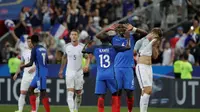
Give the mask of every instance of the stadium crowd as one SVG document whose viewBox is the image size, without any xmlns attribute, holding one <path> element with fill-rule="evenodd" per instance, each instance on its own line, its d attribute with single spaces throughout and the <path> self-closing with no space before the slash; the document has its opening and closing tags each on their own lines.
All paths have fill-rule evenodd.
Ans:
<svg viewBox="0 0 200 112">
<path fill-rule="evenodd" d="M 28 34 L 37 33 L 41 35 L 41 42 L 48 50 L 48 56 L 50 60 L 50 63 L 60 64 L 62 55 L 63 55 L 62 48 L 64 44 L 70 42 L 68 37 L 69 33 L 72 29 L 78 29 L 80 32 L 79 39 L 83 44 L 92 39 L 94 41 L 90 44 L 98 44 L 102 43 L 94 36 L 101 30 L 111 23 L 133 13 L 136 10 L 142 7 L 146 7 L 151 4 L 153 4 L 153 0 L 69 0 L 51 0 L 50 2 L 47 0 L 37 0 L 34 8 L 30 9 L 23 7 L 19 15 L 19 19 L 17 22 L 15 31 L 16 37 L 20 37 L 24 34 Z M 199 6 L 198 0 L 188 0 L 185 3 L 184 0 L 176 0 L 172 1 L 164 0 L 158 7 L 154 7 L 152 15 L 156 15 L 156 18 L 152 18 L 149 20 L 146 14 L 141 14 L 137 16 L 133 16 L 127 19 L 126 21 L 139 28 L 149 31 L 151 27 L 153 20 L 153 27 L 160 27 L 164 29 L 164 24 L 169 26 L 175 24 L 182 16 L 182 10 L 186 5 L 188 8 L 188 17 L 191 16 L 193 25 L 191 27 L 188 32 L 185 27 L 179 26 L 177 29 L 177 33 L 172 37 L 163 38 L 162 44 L 160 47 L 160 55 L 158 59 L 153 61 L 154 64 L 163 66 L 172 65 L 175 60 L 179 59 L 180 54 L 182 54 L 185 50 L 189 55 L 188 61 L 194 65 L 199 65 L 200 61 L 199 36 L 200 32 L 199 25 L 199 11 L 197 7 Z M 12 56 L 9 52 L 14 51 L 20 52 L 16 47 L 7 41 L 2 49 L 1 56 L 3 63 L 7 63 L 9 58 Z M 61 24 L 66 27 L 65 33 L 57 39 L 52 36 L 50 30 L 56 24 Z M 166 8 L 163 8 L 163 4 L 168 5 L 165 12 L 167 14 L 166 21 L 163 21 L 162 11 Z M 175 14 L 173 10 L 177 10 Z M 196 14 L 194 17 L 194 11 Z M 179 15 L 177 17 L 173 15 Z M 167 24 L 163 23 L 167 22 Z"/>
</svg>

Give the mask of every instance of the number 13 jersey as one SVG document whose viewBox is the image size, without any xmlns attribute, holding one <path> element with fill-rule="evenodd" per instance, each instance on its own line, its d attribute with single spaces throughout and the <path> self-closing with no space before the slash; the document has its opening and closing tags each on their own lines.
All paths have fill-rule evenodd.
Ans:
<svg viewBox="0 0 200 112">
<path fill-rule="evenodd" d="M 97 64 L 97 79 L 100 80 L 114 79 L 114 60 L 117 53 L 114 47 L 113 49 L 113 46 L 107 45 L 101 45 L 99 46 L 94 46 L 90 48 L 86 49 L 87 54 L 88 53 L 92 53 L 95 57 Z"/>
<path fill-rule="evenodd" d="M 82 51 L 84 47 L 84 44 L 79 43 L 77 46 L 73 46 L 70 42 L 69 44 L 66 44 L 64 48 L 64 53 L 67 57 L 67 71 L 76 71 L 76 72 L 81 70 L 82 72 L 82 61 L 83 55 Z"/>
</svg>

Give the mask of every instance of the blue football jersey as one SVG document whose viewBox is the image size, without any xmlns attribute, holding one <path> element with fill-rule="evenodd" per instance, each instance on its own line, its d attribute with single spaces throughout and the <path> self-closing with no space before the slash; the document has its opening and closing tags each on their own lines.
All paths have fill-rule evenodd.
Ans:
<svg viewBox="0 0 200 112">
<path fill-rule="evenodd" d="M 46 71 L 48 69 L 47 66 L 47 62 L 48 58 L 47 51 L 43 46 L 39 45 L 35 46 L 32 50 L 31 55 L 31 60 L 35 63 L 36 67 L 36 71 L 39 71 L 39 73 L 42 73 L 42 71 Z M 37 75 L 41 75 L 43 74 L 39 74 Z"/>
<path fill-rule="evenodd" d="M 134 39 L 132 35 L 131 35 L 130 39 L 130 43 L 131 49 L 123 52 L 119 52 L 116 56 L 115 58 L 115 62 L 114 67 L 133 67 L 134 65 L 134 57 L 133 53 L 134 45 Z M 112 41 L 112 45 L 115 46 L 126 46 L 127 42 L 127 39 L 123 38 L 118 35 L 117 35 L 113 37 Z"/>
<path fill-rule="evenodd" d="M 87 54 L 88 53 L 92 53 L 95 57 L 97 64 L 97 80 L 103 80 L 110 79 L 114 79 L 114 60 L 117 53 L 117 52 L 113 46 L 107 45 L 102 45 L 98 46 L 93 46 L 92 48 L 86 49 Z"/>
</svg>

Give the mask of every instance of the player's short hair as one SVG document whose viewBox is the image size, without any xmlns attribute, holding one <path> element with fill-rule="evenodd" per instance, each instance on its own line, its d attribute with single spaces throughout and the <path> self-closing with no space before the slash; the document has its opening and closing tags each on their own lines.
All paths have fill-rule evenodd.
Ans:
<svg viewBox="0 0 200 112">
<path fill-rule="evenodd" d="M 77 32 L 78 36 L 79 34 L 79 30 L 74 29 L 70 31 L 70 35 L 72 32 Z"/>
<path fill-rule="evenodd" d="M 34 43 L 39 43 L 39 36 L 35 34 L 31 36 L 31 42 Z"/>
<path fill-rule="evenodd" d="M 28 37 L 27 38 L 27 39 L 31 39 L 31 36 L 30 36 Z"/>
<path fill-rule="evenodd" d="M 158 36 L 159 39 L 160 37 L 160 40 L 163 35 L 163 32 L 161 28 L 153 28 L 151 31 L 151 33 L 157 34 Z"/>
</svg>

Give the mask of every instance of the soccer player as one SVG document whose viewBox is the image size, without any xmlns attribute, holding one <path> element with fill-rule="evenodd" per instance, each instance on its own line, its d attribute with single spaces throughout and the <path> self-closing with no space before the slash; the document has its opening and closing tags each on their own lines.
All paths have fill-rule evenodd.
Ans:
<svg viewBox="0 0 200 112">
<path fill-rule="evenodd" d="M 136 69 L 136 73 L 141 90 L 140 105 L 140 112 L 147 112 L 148 105 L 150 96 L 152 92 L 153 75 L 152 68 L 152 58 L 156 59 L 158 57 L 159 53 L 159 47 L 161 40 L 162 34 L 162 30 L 159 28 L 154 28 L 147 36 L 137 41 L 134 49 L 138 54 L 137 64 Z"/>
<path fill-rule="evenodd" d="M 29 88 L 30 94 L 30 103 L 34 108 L 35 110 L 31 110 L 34 112 L 36 111 L 36 104 L 35 105 L 36 95 L 35 97 L 34 92 L 37 92 L 40 91 L 40 95 L 42 99 L 42 102 L 45 108 L 46 112 L 50 112 L 50 108 L 49 101 L 46 90 L 46 79 L 48 71 L 47 64 L 48 58 L 47 51 L 43 46 L 39 45 L 39 39 L 38 35 L 33 35 L 31 36 L 31 40 L 33 47 L 33 48 L 31 52 L 31 57 L 30 62 L 26 64 L 21 66 L 21 70 L 27 67 L 29 67 L 33 65 L 34 62 L 36 66 L 36 74 L 33 79 Z M 35 90 L 36 87 L 39 90 L 37 91 Z"/>
<path fill-rule="evenodd" d="M 134 40 L 133 36 L 129 34 L 130 36 L 130 45 L 131 49 L 124 52 L 120 52 L 116 55 L 115 60 L 114 68 L 116 76 L 118 87 L 118 91 L 119 101 L 120 103 L 120 97 L 123 89 L 126 91 L 127 95 L 127 102 L 128 112 L 132 112 L 132 109 L 134 101 L 133 95 L 134 85 L 134 77 L 133 73 L 134 61 L 133 56 Z M 127 39 L 123 37 L 125 37 L 125 33 L 123 33 L 127 30 L 129 30 L 129 27 L 132 27 L 131 29 L 133 29 L 134 28 L 130 25 L 126 26 L 127 25 L 120 24 L 119 26 L 115 28 L 115 30 L 117 33 L 117 34 L 112 40 L 112 45 L 114 46 L 119 45 L 117 46 L 122 46 L 126 45 L 128 41 L 127 40 Z"/>
<path fill-rule="evenodd" d="M 82 98 L 83 88 L 84 81 L 83 76 L 83 71 L 86 72 L 88 71 L 88 68 L 90 61 L 88 57 L 87 60 L 86 64 L 84 68 L 82 66 L 82 61 L 83 55 L 82 51 L 84 47 L 84 44 L 79 43 L 78 39 L 79 35 L 79 32 L 75 30 L 70 31 L 70 35 L 71 43 L 66 44 L 66 45 L 64 48 L 64 54 L 66 55 L 63 55 L 61 67 L 59 73 L 59 77 L 62 78 L 63 78 L 63 71 L 66 64 L 67 63 L 65 79 L 66 79 L 67 93 L 67 100 L 70 112 L 78 112 L 78 109 L 80 106 Z M 74 93 L 75 95 L 75 100 L 74 97 Z"/>
<path fill-rule="evenodd" d="M 127 43 L 124 47 L 120 46 L 112 46 L 110 43 L 108 36 L 104 33 L 103 35 L 102 33 L 103 38 L 101 39 L 102 45 L 96 46 L 89 48 L 82 52 L 89 53 L 90 53 L 94 55 L 97 62 L 97 74 L 96 81 L 95 94 L 99 95 L 98 102 L 98 112 L 104 112 L 104 100 L 107 88 L 111 91 L 112 95 L 112 112 L 120 112 L 119 107 L 117 92 L 118 90 L 116 81 L 114 73 L 114 60 L 117 53 L 117 51 L 124 51 L 130 49 L 130 43 L 129 36 L 127 36 Z M 128 32 L 127 32 L 128 34 L 130 33 Z"/>
<path fill-rule="evenodd" d="M 17 112 L 22 112 L 23 110 L 24 105 L 25 103 L 25 99 L 27 92 L 32 80 L 35 75 L 35 65 L 30 66 L 32 67 L 28 67 L 24 69 L 23 75 L 20 87 L 20 96 L 18 102 L 18 111 L 14 111 Z M 29 36 L 27 39 L 27 44 L 29 48 L 23 50 L 22 54 L 21 55 L 21 65 L 26 64 L 30 61 L 31 57 L 31 50 L 33 47 L 31 42 L 31 38 Z M 36 112 L 38 109 L 40 100 L 39 98 L 39 94 L 38 97 L 36 99 Z M 13 78 L 15 81 L 19 73 L 18 71 L 14 76 Z M 33 108 L 32 110 L 34 110 Z"/>
</svg>

